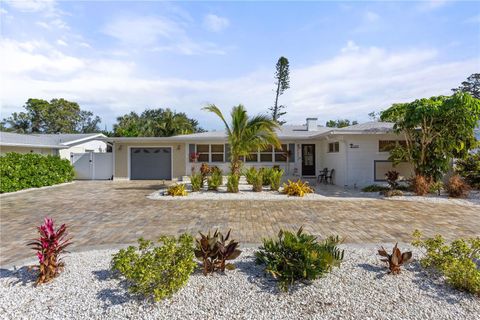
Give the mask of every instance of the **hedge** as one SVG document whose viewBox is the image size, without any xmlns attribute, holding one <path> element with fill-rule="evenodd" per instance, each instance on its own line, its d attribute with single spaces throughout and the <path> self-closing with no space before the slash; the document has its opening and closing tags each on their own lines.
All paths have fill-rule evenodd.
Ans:
<svg viewBox="0 0 480 320">
<path fill-rule="evenodd" d="M 26 154 L 12 153 L 8 153 L 0 157 L 0 193 L 11 192 L 29 188 L 34 188 L 53 185 L 72 181 L 75 175 L 73 167 L 68 160 L 62 159 L 58 156 L 34 154 L 32 153 Z"/>
</svg>

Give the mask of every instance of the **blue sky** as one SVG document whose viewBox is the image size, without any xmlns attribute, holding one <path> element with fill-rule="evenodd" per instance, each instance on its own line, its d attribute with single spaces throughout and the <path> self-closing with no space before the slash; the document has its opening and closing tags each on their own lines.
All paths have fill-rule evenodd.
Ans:
<svg viewBox="0 0 480 320">
<path fill-rule="evenodd" d="M 470 74 L 480 71 L 480 4 L 476 2 L 433 1 L 411 2 L 164 2 L 153 1 L 143 2 L 109 1 L 105 2 L 6 1 L 0 1 L 1 26 L 0 54 L 1 88 L 1 114 L 3 118 L 14 111 L 20 111 L 23 104 L 30 97 L 49 99 L 59 97 L 79 102 L 82 107 L 101 116 L 109 129 L 116 117 L 134 110 L 140 112 L 146 108 L 169 107 L 198 119 L 205 129 L 218 129 L 222 126 L 216 118 L 200 109 L 208 103 L 215 103 L 225 111 L 242 102 L 251 113 L 265 113 L 274 100 L 274 67 L 279 55 L 290 59 L 291 87 L 281 98 L 280 102 L 288 106 L 285 118 L 289 124 L 301 124 L 307 116 L 317 116 L 322 123 L 330 119 L 348 118 L 366 122 L 369 111 L 385 109 L 393 103 L 442 94 L 447 94 Z"/>
</svg>

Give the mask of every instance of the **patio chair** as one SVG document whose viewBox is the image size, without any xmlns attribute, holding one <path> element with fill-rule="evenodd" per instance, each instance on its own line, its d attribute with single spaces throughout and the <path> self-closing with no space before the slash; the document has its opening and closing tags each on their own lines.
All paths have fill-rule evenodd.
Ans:
<svg viewBox="0 0 480 320">
<path fill-rule="evenodd" d="M 326 174 L 325 179 L 325 184 L 329 184 L 327 183 L 333 184 L 334 172 L 336 171 L 333 169 L 331 169 L 329 173 Z"/>
<path fill-rule="evenodd" d="M 320 172 L 317 178 L 317 182 L 320 183 L 324 180 L 328 172 L 328 168 L 324 168 L 323 170 L 320 170 Z"/>
</svg>

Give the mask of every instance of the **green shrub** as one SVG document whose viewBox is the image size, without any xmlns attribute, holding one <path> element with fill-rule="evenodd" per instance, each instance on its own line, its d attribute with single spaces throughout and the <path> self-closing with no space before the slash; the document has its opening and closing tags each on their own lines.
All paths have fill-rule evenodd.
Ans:
<svg viewBox="0 0 480 320">
<path fill-rule="evenodd" d="M 142 239 L 138 239 L 139 247 L 131 246 L 113 255 L 111 266 L 112 270 L 122 275 L 128 282 L 130 291 L 135 294 L 140 294 L 148 298 L 152 298 L 157 301 L 170 296 L 186 284 L 196 265 L 194 254 L 193 241 L 192 235 L 184 234 L 177 239 L 173 237 L 162 236 L 159 240 L 159 246 L 154 246 L 152 241 L 147 241 Z"/>
<path fill-rule="evenodd" d="M 57 156 L 36 154 L 32 153 L 26 154 L 12 153 L 8 153 L 0 157 L 0 193 L 11 192 L 29 188 L 35 188 L 63 183 L 72 181 L 75 175 L 74 169 L 70 162 Z"/>
<path fill-rule="evenodd" d="M 284 171 L 283 170 L 273 169 L 270 176 L 270 186 L 271 190 L 276 191 L 278 191 L 280 186 L 281 180 L 284 173 Z"/>
<path fill-rule="evenodd" d="M 278 235 L 278 239 L 264 239 L 263 244 L 255 254 L 257 264 L 265 264 L 265 271 L 279 281 L 279 286 L 282 290 L 287 291 L 289 286 L 293 285 L 295 281 L 300 280 L 308 282 L 316 279 L 331 271 L 333 267 L 340 265 L 344 255 L 344 251 L 337 248 L 337 246 L 340 242 L 338 237 L 329 237 L 324 242 L 320 243 L 316 241 L 316 237 L 312 235 L 304 233 L 301 227 L 296 234 L 288 231 L 281 230 Z"/>
<path fill-rule="evenodd" d="M 245 176 L 248 184 L 253 185 L 254 178 L 257 176 L 257 171 L 255 167 L 251 167 L 247 169 L 246 169 L 244 173 Z"/>
<path fill-rule="evenodd" d="M 201 190 L 203 187 L 203 179 L 204 179 L 201 173 L 191 174 L 190 178 L 192 190 L 193 192 L 197 192 Z"/>
<path fill-rule="evenodd" d="M 416 229 L 413 235 L 415 239 L 411 242 L 414 246 L 426 249 L 426 256 L 420 261 L 423 268 L 432 268 L 444 276 L 447 283 L 458 289 L 467 291 L 475 294 L 480 295 L 480 270 L 477 266 L 475 261 L 480 260 L 480 237 L 467 239 L 457 239 L 452 241 L 450 245 L 446 244 L 444 239 L 440 234 L 432 238 L 422 239 L 422 233 Z"/>
<path fill-rule="evenodd" d="M 239 179 L 240 179 L 239 175 L 233 174 L 234 175 L 229 175 L 227 179 L 227 192 L 234 193 L 238 193 L 239 191 Z"/>
<path fill-rule="evenodd" d="M 437 182 L 432 182 L 429 187 L 429 193 L 440 195 L 441 193 L 441 191 L 444 187 L 444 185 L 442 181 L 435 181 Z"/>
<path fill-rule="evenodd" d="M 252 190 L 255 192 L 261 192 L 263 189 L 263 172 L 260 170 L 259 169 L 253 177 L 252 186 Z"/>
<path fill-rule="evenodd" d="M 222 171 L 219 169 L 217 170 L 212 170 L 211 176 L 209 176 L 207 180 L 208 190 L 218 190 L 218 187 L 222 185 L 223 181 Z"/>
<path fill-rule="evenodd" d="M 274 169 L 272 168 L 262 168 L 259 170 L 262 174 L 262 185 L 265 186 L 269 186 L 271 183 L 272 176 Z"/>
<path fill-rule="evenodd" d="M 455 165 L 455 169 L 465 180 L 470 186 L 476 189 L 480 189 L 480 151 L 477 151 L 476 153 L 468 155 L 465 159 L 458 159 Z"/>
<path fill-rule="evenodd" d="M 299 179 L 295 182 L 288 180 L 288 183 L 284 183 L 283 186 L 283 193 L 288 195 L 289 196 L 297 196 L 302 197 L 306 194 L 310 193 L 314 193 L 314 189 L 310 187 L 307 181 L 303 181 Z"/>
<path fill-rule="evenodd" d="M 367 186 L 362 189 L 362 192 L 378 192 L 387 191 L 389 188 L 385 186 L 375 185 L 377 184 L 374 184 Z"/>
<path fill-rule="evenodd" d="M 185 184 L 174 184 L 167 189 L 167 195 L 174 197 L 177 196 L 186 196 L 188 195 Z"/>
</svg>

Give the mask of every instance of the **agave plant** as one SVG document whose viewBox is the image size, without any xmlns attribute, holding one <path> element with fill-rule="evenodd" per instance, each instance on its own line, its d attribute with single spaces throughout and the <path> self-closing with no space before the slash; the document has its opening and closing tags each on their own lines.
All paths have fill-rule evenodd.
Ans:
<svg viewBox="0 0 480 320">
<path fill-rule="evenodd" d="M 63 268 L 64 264 L 59 257 L 65 250 L 65 248 L 71 244 L 71 238 L 67 238 L 67 228 L 65 224 L 62 224 L 56 231 L 54 228 L 54 220 L 47 217 L 44 220 L 44 224 L 37 228 L 40 235 L 41 236 L 27 245 L 37 252 L 37 256 L 39 260 L 39 265 L 33 268 L 38 269 L 39 273 L 35 284 L 47 283 L 57 276 Z"/>
<path fill-rule="evenodd" d="M 212 273 L 216 270 L 225 271 L 225 267 L 229 269 L 234 268 L 233 264 L 227 264 L 226 260 L 233 260 L 238 257 L 241 253 L 237 248 L 239 244 L 237 241 L 231 240 L 227 244 L 228 238 L 229 240 L 231 230 L 230 229 L 225 237 L 217 229 L 212 236 L 209 230 L 207 235 L 200 233 L 201 238 L 196 240 L 197 243 L 195 251 L 195 256 L 203 262 L 203 271 L 204 275 Z"/>
<path fill-rule="evenodd" d="M 408 262 L 412 257 L 412 252 L 407 252 L 401 253 L 400 249 L 398 249 L 398 243 L 396 243 L 392 251 L 392 254 L 388 254 L 384 248 L 383 249 L 383 245 L 379 251 L 378 249 L 378 254 L 381 256 L 386 257 L 385 259 L 381 259 L 381 261 L 388 263 L 389 269 L 389 273 L 393 274 L 397 274 L 400 273 L 401 269 L 401 265 Z"/>
</svg>

